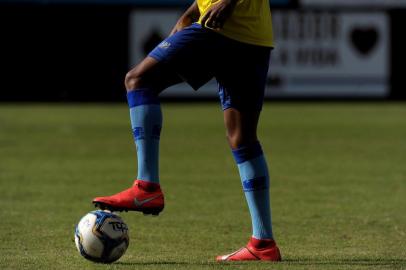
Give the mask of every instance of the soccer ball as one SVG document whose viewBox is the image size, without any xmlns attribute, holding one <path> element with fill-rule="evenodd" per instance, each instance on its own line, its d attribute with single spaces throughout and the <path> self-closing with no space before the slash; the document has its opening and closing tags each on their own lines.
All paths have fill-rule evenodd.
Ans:
<svg viewBox="0 0 406 270">
<path fill-rule="evenodd" d="M 107 211 L 97 210 L 89 213 L 82 217 L 75 229 L 75 243 L 78 250 L 83 257 L 94 262 L 109 263 L 116 261 L 124 254 L 129 244 L 128 228 L 124 221 L 119 216 Z"/>
</svg>

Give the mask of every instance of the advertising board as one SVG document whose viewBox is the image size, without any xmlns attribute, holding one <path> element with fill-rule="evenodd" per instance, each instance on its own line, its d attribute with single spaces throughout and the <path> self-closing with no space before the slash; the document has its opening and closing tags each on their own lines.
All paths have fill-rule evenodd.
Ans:
<svg viewBox="0 0 406 270">
<path fill-rule="evenodd" d="M 389 72 L 390 24 L 388 16 L 383 12 L 323 12 L 283 10 L 274 10 L 273 15 L 273 20 L 276 43 L 276 47 L 272 54 L 266 96 L 273 97 L 386 97 L 389 93 Z M 168 35 L 182 12 L 177 9 L 163 10 L 137 9 L 130 15 L 130 46 L 131 64 L 134 65 L 143 59 L 150 50 Z M 190 87 L 185 84 L 178 85 L 166 91 L 164 95 L 171 96 L 212 97 L 217 95 L 217 83 L 213 80 L 196 93 Z"/>
<path fill-rule="evenodd" d="M 274 30 L 277 42 L 276 47 L 272 56 L 270 72 L 271 86 L 268 90 L 271 95 L 282 96 L 385 96 L 389 93 L 389 45 L 390 41 L 389 32 L 389 18 L 384 12 L 370 12 L 366 13 L 358 12 L 343 13 L 339 12 L 285 11 L 275 11 L 273 15 Z"/>
</svg>

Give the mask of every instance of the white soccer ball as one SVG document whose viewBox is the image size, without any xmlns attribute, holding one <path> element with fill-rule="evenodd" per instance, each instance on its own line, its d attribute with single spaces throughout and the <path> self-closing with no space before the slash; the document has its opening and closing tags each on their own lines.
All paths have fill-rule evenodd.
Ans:
<svg viewBox="0 0 406 270">
<path fill-rule="evenodd" d="M 75 229 L 75 243 L 78 250 L 83 257 L 94 262 L 109 263 L 116 261 L 125 253 L 129 244 L 129 239 L 128 228 L 122 218 L 117 215 L 107 211 L 97 210 L 89 213 L 82 217 Z"/>
</svg>

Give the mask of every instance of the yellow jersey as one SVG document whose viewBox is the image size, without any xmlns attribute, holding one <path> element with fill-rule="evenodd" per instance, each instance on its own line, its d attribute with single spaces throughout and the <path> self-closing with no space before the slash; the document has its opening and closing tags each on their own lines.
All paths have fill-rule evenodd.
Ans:
<svg viewBox="0 0 406 270">
<path fill-rule="evenodd" d="M 270 47 L 274 46 L 273 36 L 272 21 L 269 3 L 269 0 L 239 0 L 236 5 L 232 14 L 226 21 L 222 29 L 215 31 L 229 38 L 245 43 L 262 46 Z M 197 0 L 198 7 L 200 12 L 200 15 L 199 24 L 202 17 L 209 8 L 220 0 Z"/>
</svg>

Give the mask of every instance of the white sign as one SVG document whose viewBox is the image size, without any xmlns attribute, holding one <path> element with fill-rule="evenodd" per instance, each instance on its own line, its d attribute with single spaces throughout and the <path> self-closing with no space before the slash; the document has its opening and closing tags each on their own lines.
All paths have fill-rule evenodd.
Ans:
<svg viewBox="0 0 406 270">
<path fill-rule="evenodd" d="M 336 96 L 352 96 L 383 97 L 389 94 L 389 52 L 390 47 L 389 26 L 389 20 L 386 14 L 380 12 L 366 13 L 352 12 L 348 13 L 308 12 L 301 12 L 281 10 L 273 12 L 273 22 L 276 39 L 276 47 L 272 53 L 268 84 L 265 95 L 269 97 L 286 97 L 309 96 L 317 97 Z M 149 9 L 138 9 L 130 15 L 130 56 L 132 65 L 139 63 L 159 42 L 167 36 L 183 11 L 176 9 L 155 10 Z M 214 97 L 218 95 L 216 80 L 212 80 L 196 92 L 185 83 L 174 86 L 164 91 L 163 96 Z"/>
<path fill-rule="evenodd" d="M 267 94 L 272 96 L 386 96 L 389 91 L 389 20 L 386 14 L 381 12 L 369 13 L 342 13 L 281 11 L 273 13 L 273 22 L 277 43 L 271 59 L 270 76 L 271 86 Z"/>
</svg>

